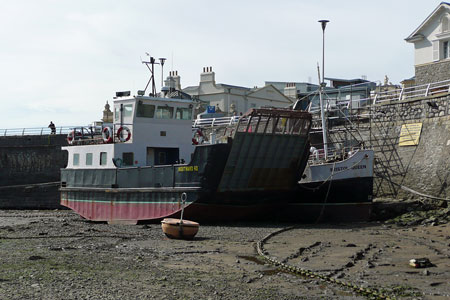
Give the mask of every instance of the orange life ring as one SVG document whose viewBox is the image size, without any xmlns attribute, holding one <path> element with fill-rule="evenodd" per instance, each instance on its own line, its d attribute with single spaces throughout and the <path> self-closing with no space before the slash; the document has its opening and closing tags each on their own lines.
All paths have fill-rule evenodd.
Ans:
<svg viewBox="0 0 450 300">
<path fill-rule="evenodd" d="M 102 131 L 102 136 L 104 143 L 111 143 L 113 141 L 112 132 L 111 128 L 109 127 L 105 127 Z"/>
<path fill-rule="evenodd" d="M 196 129 L 193 133 L 192 140 L 192 144 L 195 145 L 202 144 L 204 140 L 203 138 L 203 134 L 201 130 L 200 129 Z"/>
<path fill-rule="evenodd" d="M 117 131 L 117 136 L 121 142 L 125 142 L 129 140 L 130 140 L 131 136 L 131 132 L 129 128 L 125 126 L 121 126 Z M 123 131 L 126 131 L 127 133 L 126 137 L 124 137 Z"/>
</svg>

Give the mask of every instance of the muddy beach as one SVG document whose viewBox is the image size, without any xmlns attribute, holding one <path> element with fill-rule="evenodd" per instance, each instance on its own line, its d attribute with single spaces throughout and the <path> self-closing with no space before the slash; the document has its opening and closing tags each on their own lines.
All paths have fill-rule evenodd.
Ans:
<svg viewBox="0 0 450 300">
<path fill-rule="evenodd" d="M 69 210 L 57 211 L 0 211 L 0 299 L 365 299 L 366 297 L 340 285 L 331 284 L 318 279 L 299 276 L 283 271 L 263 261 L 256 251 L 255 244 L 270 233 L 294 225 L 294 229 L 283 232 L 267 240 L 264 246 L 269 255 L 292 266 L 297 266 L 365 288 L 373 288 L 388 296 L 400 299 L 450 299 L 450 228 L 448 223 L 419 224 L 400 226 L 393 222 L 378 222 L 347 224 L 323 224 L 313 225 L 244 223 L 221 225 L 201 225 L 198 235 L 191 241 L 171 240 L 163 235 L 159 224 L 129 225 L 112 225 L 88 222 Z M 432 264 L 424 268 L 409 267 L 409 259 L 427 257 Z"/>
</svg>

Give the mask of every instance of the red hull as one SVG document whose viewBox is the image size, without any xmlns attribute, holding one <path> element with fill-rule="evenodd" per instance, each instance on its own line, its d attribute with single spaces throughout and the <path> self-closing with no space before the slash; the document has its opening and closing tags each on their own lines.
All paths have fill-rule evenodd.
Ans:
<svg viewBox="0 0 450 300">
<path fill-rule="evenodd" d="M 335 221 L 366 221 L 370 219 L 372 204 L 368 203 L 327 204 L 322 212 L 322 205 L 318 204 L 281 204 L 251 205 L 241 206 L 209 204 L 198 203 L 194 202 L 186 205 L 184 212 L 185 217 L 196 221 L 211 222 L 251 221 L 277 220 L 282 221 L 305 222 L 316 221 L 322 213 L 322 220 Z M 72 202 L 62 201 L 62 205 L 69 207 L 85 218 L 94 221 L 107 221 L 111 222 L 130 221 L 160 220 L 164 218 L 176 218 L 180 216 L 181 208 L 181 204 L 148 203 L 142 204 L 129 203 L 119 204 L 91 202 Z"/>
</svg>

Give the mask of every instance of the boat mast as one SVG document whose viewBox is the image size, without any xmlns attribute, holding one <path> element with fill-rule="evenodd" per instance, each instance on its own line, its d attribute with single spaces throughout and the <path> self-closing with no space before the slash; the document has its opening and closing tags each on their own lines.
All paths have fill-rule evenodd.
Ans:
<svg viewBox="0 0 450 300">
<path fill-rule="evenodd" d="M 322 65 L 322 80 L 320 80 L 320 72 L 318 69 L 319 75 L 319 80 L 320 84 L 319 89 L 319 97 L 321 113 L 322 129 L 323 140 L 324 148 L 324 156 L 326 161 L 328 157 L 327 132 L 325 116 L 323 101 L 323 90 L 326 85 L 324 77 L 324 63 L 325 41 L 325 30 L 326 26 L 329 21 L 330 20 L 320 20 L 317 22 L 320 22 L 322 27 L 323 34 Z"/>
</svg>

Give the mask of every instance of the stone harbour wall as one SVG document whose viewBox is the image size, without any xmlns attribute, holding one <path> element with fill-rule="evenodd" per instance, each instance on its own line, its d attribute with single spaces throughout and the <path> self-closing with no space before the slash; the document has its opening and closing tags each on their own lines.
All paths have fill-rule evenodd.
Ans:
<svg viewBox="0 0 450 300">
<path fill-rule="evenodd" d="M 38 185 L 43 183 L 56 182 L 60 181 L 60 168 L 66 167 L 67 159 L 67 152 L 61 150 L 61 146 L 67 145 L 66 135 L 37 135 L 35 136 L 10 136 L 0 137 L 0 208 L 13 208 L 17 209 L 34 208 L 60 208 L 59 203 L 58 186 Z"/>
<path fill-rule="evenodd" d="M 370 131 L 363 134 L 364 144 L 374 147 L 376 159 L 374 193 L 378 197 L 392 197 L 409 198 L 418 196 L 410 192 L 405 191 L 401 186 L 407 187 L 421 193 L 440 198 L 450 198 L 450 95 L 446 93 L 404 101 L 398 101 L 372 106 L 371 113 L 372 117 Z M 422 128 L 418 145 L 406 146 L 398 146 L 402 125 L 412 123 L 422 123 Z"/>
</svg>

